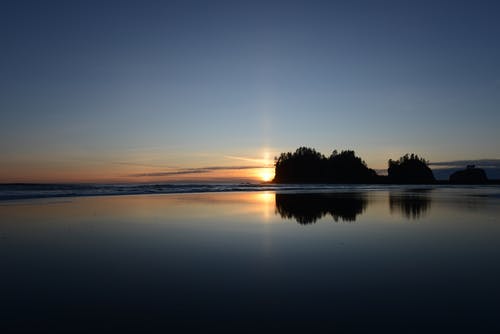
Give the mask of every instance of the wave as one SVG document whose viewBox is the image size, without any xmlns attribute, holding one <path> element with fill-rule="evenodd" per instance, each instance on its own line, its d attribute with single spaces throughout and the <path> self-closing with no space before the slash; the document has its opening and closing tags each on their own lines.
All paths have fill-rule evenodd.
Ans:
<svg viewBox="0 0 500 334">
<path fill-rule="evenodd" d="M 0 184 L 0 201 L 25 199 L 67 197 L 96 196 L 131 195 L 150 194 L 200 193 L 211 192 L 230 192 L 253 191 L 292 191 L 296 192 L 319 191 L 345 191 L 346 189 L 367 190 L 387 189 L 387 186 L 361 185 L 303 184 L 295 184 L 291 185 L 283 184 L 261 184 L 242 183 L 238 184 L 132 184 L 32 184 Z"/>
</svg>

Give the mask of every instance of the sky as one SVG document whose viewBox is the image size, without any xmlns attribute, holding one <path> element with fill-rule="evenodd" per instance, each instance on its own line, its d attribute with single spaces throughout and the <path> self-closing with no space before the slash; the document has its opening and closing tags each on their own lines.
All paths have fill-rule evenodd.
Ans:
<svg viewBox="0 0 500 334">
<path fill-rule="evenodd" d="M 448 162 L 482 160 L 499 163 L 500 155 L 500 2 L 495 1 L 166 1 L 27 1 L 1 1 L 0 10 L 0 182 L 142 182 L 200 180 L 223 181 L 227 180 L 262 181 L 272 177 L 273 157 L 301 146 L 313 147 L 328 156 L 333 150 L 353 149 L 374 169 L 386 169 L 388 160 L 412 151 L 442 167 Z"/>
</svg>

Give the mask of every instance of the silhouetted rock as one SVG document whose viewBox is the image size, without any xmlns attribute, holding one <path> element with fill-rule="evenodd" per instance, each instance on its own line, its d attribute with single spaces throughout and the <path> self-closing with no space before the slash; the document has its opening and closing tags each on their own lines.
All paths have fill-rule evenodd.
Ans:
<svg viewBox="0 0 500 334">
<path fill-rule="evenodd" d="M 329 214 L 336 222 L 340 220 L 350 222 L 356 220 L 357 215 L 362 213 L 367 205 L 367 200 L 363 193 L 305 193 L 283 194 L 276 193 L 275 197 L 276 211 L 283 218 L 294 218 L 300 224 L 311 224 Z"/>
<path fill-rule="evenodd" d="M 432 171 L 428 166 L 428 163 L 425 159 L 421 158 L 414 154 L 407 154 L 396 161 L 389 159 L 388 178 L 391 183 L 405 183 L 418 184 L 435 183 L 435 178 Z"/>
<path fill-rule="evenodd" d="M 479 168 L 477 168 L 473 165 L 469 165 L 465 170 L 457 171 L 450 175 L 449 179 L 450 183 L 461 184 L 480 184 L 487 183 L 488 179 L 484 170 Z"/>
<path fill-rule="evenodd" d="M 334 150 L 327 162 L 329 174 L 327 176 L 328 182 L 349 183 L 368 183 L 373 181 L 377 175 L 375 171 L 367 167 L 365 162 L 360 158 L 356 156 L 354 151 L 350 150 L 346 150 L 338 154 Z"/>
<path fill-rule="evenodd" d="M 322 182 L 326 171 L 326 157 L 312 148 L 300 147 L 293 153 L 290 152 L 281 154 L 276 160 L 275 167 L 275 175 L 274 182 L 281 183 L 305 183 Z"/>
<path fill-rule="evenodd" d="M 277 183 L 369 183 L 374 181 L 377 175 L 375 171 L 367 167 L 365 162 L 360 158 L 356 156 L 354 151 L 343 151 L 340 153 L 333 151 L 332 155 L 327 158 L 322 154 L 311 148 L 304 147 L 300 147 L 293 153 L 283 153 L 276 159 L 275 168 L 275 177 L 273 181 Z"/>
</svg>

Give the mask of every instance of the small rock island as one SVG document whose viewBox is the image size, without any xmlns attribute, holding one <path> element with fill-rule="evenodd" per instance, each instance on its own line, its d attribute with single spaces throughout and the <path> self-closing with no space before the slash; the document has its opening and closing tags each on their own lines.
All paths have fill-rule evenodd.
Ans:
<svg viewBox="0 0 500 334">
<path fill-rule="evenodd" d="M 427 166 L 429 162 L 415 154 L 407 154 L 396 161 L 389 159 L 388 164 L 388 178 L 392 183 L 417 184 L 421 184 L 434 183 L 436 180 L 431 169 Z"/>
<path fill-rule="evenodd" d="M 281 184 L 287 183 L 291 184 L 312 183 L 339 184 L 479 184 L 500 184 L 500 180 L 489 180 L 484 170 L 473 165 L 468 165 L 466 169 L 457 171 L 450 175 L 449 180 L 436 180 L 432 170 L 429 166 L 429 161 L 413 153 L 403 155 L 397 160 L 388 159 L 387 175 L 379 175 L 364 162 L 353 150 L 333 151 L 328 157 L 310 147 L 299 147 L 293 152 L 281 153 L 279 157 L 275 157 L 275 178 L 270 182 Z"/>
<path fill-rule="evenodd" d="M 354 151 L 348 150 L 338 153 L 335 149 L 330 156 L 326 157 L 312 148 L 300 147 L 294 152 L 283 153 L 275 160 L 275 177 L 273 182 L 278 183 L 371 183 L 376 181 L 377 175 L 375 171 L 367 167 L 365 162 L 360 158 L 356 156 Z"/>
<path fill-rule="evenodd" d="M 274 183 L 329 183 L 362 184 L 428 184 L 436 182 L 435 178 L 432 171 L 428 166 L 428 162 L 424 159 L 415 154 L 407 154 L 396 160 L 389 160 L 388 176 L 384 176 L 378 175 L 374 170 L 367 167 L 366 163 L 351 150 L 346 150 L 339 152 L 335 149 L 328 158 L 312 148 L 304 147 L 300 147 L 294 152 L 281 153 L 279 157 L 275 158 L 275 174 Z"/>
<path fill-rule="evenodd" d="M 487 176 L 484 170 L 479 168 L 475 167 L 475 165 L 468 165 L 465 170 L 457 171 L 450 175 L 449 182 L 455 184 L 484 184 L 488 182 Z"/>
</svg>

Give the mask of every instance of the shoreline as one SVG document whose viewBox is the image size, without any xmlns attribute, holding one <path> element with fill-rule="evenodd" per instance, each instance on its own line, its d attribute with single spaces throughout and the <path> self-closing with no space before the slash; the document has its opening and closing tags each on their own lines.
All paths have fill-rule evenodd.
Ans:
<svg viewBox="0 0 500 334">
<path fill-rule="evenodd" d="M 427 184 L 368 183 L 335 183 L 310 183 L 292 184 L 274 183 L 252 184 L 209 184 L 187 185 L 145 185 L 115 186 L 111 185 L 82 187 L 81 185 L 73 185 L 69 184 L 61 185 L 20 184 L 10 185 L 0 184 L 0 203 L 37 199 L 94 197 L 109 196 L 159 195 L 178 194 L 189 194 L 259 192 L 298 192 L 305 193 L 309 192 L 368 191 L 378 191 L 402 189 L 415 190 L 439 188 L 443 189 L 469 188 L 496 188 L 500 186 L 500 182 L 489 182 L 485 184 L 458 184 L 447 182 L 436 182 Z"/>
</svg>

